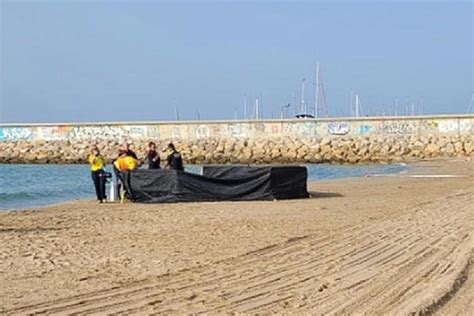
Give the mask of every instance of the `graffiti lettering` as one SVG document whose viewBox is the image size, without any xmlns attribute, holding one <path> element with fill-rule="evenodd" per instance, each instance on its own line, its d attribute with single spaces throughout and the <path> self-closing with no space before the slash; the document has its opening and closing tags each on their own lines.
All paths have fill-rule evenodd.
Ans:
<svg viewBox="0 0 474 316">
<path fill-rule="evenodd" d="M 329 123 L 328 124 L 328 133 L 332 135 L 345 135 L 349 133 L 350 131 L 350 124 L 347 122 L 331 122 Z"/>
<path fill-rule="evenodd" d="M 206 125 L 200 125 L 196 127 L 195 133 L 195 137 L 198 139 L 208 138 L 210 136 L 210 132 L 208 126 Z"/>
<path fill-rule="evenodd" d="M 69 130 L 70 129 L 62 127 L 56 126 L 54 127 L 42 127 L 38 128 L 37 133 L 37 137 L 40 138 L 47 140 L 63 140 L 67 139 L 67 134 Z"/>
<path fill-rule="evenodd" d="M 422 121 L 422 128 L 426 130 L 438 130 L 439 124 L 439 122 L 434 120 L 430 120 L 432 121 Z"/>
<path fill-rule="evenodd" d="M 125 138 L 130 136 L 130 132 L 122 127 L 114 126 L 77 126 L 72 128 L 67 137 L 72 140 L 77 139 L 83 140 L 90 139 L 118 139 Z"/>
<path fill-rule="evenodd" d="M 299 123 L 285 123 L 283 127 L 283 129 L 284 133 L 285 133 L 299 137 L 312 137 L 316 136 L 316 123 L 312 122 L 301 122 Z"/>
<path fill-rule="evenodd" d="M 472 126 L 471 122 L 469 120 L 465 119 L 461 119 L 459 122 L 459 131 L 462 133 L 467 133 L 471 132 Z"/>
<path fill-rule="evenodd" d="M 441 132 L 448 133 L 457 132 L 459 128 L 459 125 L 457 120 L 449 120 L 445 121 L 441 121 L 439 124 L 439 131 Z"/>
<path fill-rule="evenodd" d="M 141 126 L 131 126 L 127 129 L 129 129 L 130 135 L 132 137 L 142 137 L 146 135 L 146 132 L 145 127 Z"/>
<path fill-rule="evenodd" d="M 245 125 L 241 124 L 228 124 L 226 127 L 226 131 L 227 135 L 234 137 L 246 137 L 247 135 L 247 128 Z"/>
<path fill-rule="evenodd" d="M 13 140 L 11 141 L 20 140 L 28 140 L 32 138 L 33 136 L 33 131 L 31 128 L 15 127 L 11 127 L 1 128 L 0 126 L 0 140 Z"/>
<path fill-rule="evenodd" d="M 380 127 L 380 132 L 383 134 L 415 134 L 417 131 L 417 122 L 413 121 L 387 121 L 382 123 Z"/>
<path fill-rule="evenodd" d="M 265 124 L 261 123 L 256 123 L 258 124 L 254 124 L 254 127 L 257 132 L 264 132 L 265 130 Z"/>
</svg>

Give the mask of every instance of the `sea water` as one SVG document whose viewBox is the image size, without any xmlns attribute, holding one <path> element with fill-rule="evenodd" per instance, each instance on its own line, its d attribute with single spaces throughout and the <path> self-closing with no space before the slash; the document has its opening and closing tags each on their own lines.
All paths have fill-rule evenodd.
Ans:
<svg viewBox="0 0 474 316">
<path fill-rule="evenodd" d="M 88 165 L 37 165 L 15 164 L 0 164 L 0 210 L 32 208 L 75 199 L 91 199 L 95 197 L 93 185 Z M 340 165 L 319 164 L 315 165 L 307 165 L 308 171 L 308 180 L 313 181 L 363 176 L 369 174 L 381 174 L 398 173 L 404 171 L 407 167 L 399 164 L 377 165 Z M 199 166 L 191 165 L 186 167 L 187 172 L 199 173 L 201 169 Z"/>
</svg>

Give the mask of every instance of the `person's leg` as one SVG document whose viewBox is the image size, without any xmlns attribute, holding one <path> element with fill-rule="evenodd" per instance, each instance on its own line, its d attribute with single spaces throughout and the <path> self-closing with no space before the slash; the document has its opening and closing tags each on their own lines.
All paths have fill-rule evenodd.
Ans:
<svg viewBox="0 0 474 316">
<path fill-rule="evenodd" d="M 106 180 L 104 176 L 104 172 L 102 169 L 99 173 L 99 180 L 100 196 L 100 200 L 106 200 L 106 196 L 105 187 Z"/>
<path fill-rule="evenodd" d="M 113 170 L 115 175 L 116 183 L 116 196 L 119 197 L 120 197 L 121 180 L 119 176 L 120 171 L 114 166 L 113 165 Z"/>
<path fill-rule="evenodd" d="M 100 200 L 101 200 L 100 184 L 99 181 L 100 181 L 99 176 L 97 172 L 92 171 L 91 174 L 95 189 L 97 199 Z"/>
</svg>

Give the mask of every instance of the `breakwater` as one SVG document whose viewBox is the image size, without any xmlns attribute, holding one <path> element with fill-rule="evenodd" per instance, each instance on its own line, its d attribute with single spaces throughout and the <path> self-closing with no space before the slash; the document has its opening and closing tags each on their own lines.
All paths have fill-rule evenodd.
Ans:
<svg viewBox="0 0 474 316">
<path fill-rule="evenodd" d="M 129 141 L 139 156 L 144 156 L 148 142 L 152 140 L 161 148 L 168 142 L 173 141 L 184 155 L 187 163 L 205 164 L 210 163 L 293 163 L 297 162 L 314 163 L 330 162 L 339 163 L 353 163 L 410 161 L 427 158 L 456 157 L 471 156 L 474 151 L 474 115 L 444 116 L 393 117 L 300 120 L 216 121 L 110 123 L 0 125 L 0 163 L 85 163 L 91 145 L 96 144 L 100 147 L 104 156 L 111 161 L 116 157 L 120 142 Z"/>
</svg>

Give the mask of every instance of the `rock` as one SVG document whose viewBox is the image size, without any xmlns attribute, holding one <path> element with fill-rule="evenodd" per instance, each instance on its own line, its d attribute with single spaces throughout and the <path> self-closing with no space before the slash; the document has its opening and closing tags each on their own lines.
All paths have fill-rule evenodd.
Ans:
<svg viewBox="0 0 474 316">
<path fill-rule="evenodd" d="M 425 150 L 426 154 L 432 157 L 436 157 L 439 156 L 440 152 L 440 148 L 437 144 L 431 143 L 430 143 L 426 145 Z"/>
<path fill-rule="evenodd" d="M 331 143 L 331 139 L 327 138 L 323 138 L 320 143 L 320 146 L 329 146 Z"/>
<path fill-rule="evenodd" d="M 255 139 L 223 138 L 193 139 L 186 141 L 182 139 L 174 140 L 175 144 L 183 154 L 187 163 L 296 163 L 300 162 L 317 163 L 326 162 L 349 163 L 380 162 L 412 160 L 428 157 L 448 157 L 472 155 L 474 151 L 472 135 L 434 135 L 408 136 L 374 135 L 370 137 L 359 137 L 335 136 L 320 138 L 299 138 L 287 136 Z M 51 141 L 40 140 L 38 141 L 16 141 L 10 142 L 0 141 L 0 163 L 85 163 L 92 142 L 88 140 L 69 140 Z M 121 140 L 97 139 L 96 142 L 103 154 L 109 161 L 115 159 Z M 134 139 L 132 148 L 141 158 L 146 153 L 149 138 Z M 164 148 L 171 139 L 155 140 L 159 149 Z M 161 153 L 163 160 L 166 154 Z"/>
</svg>

